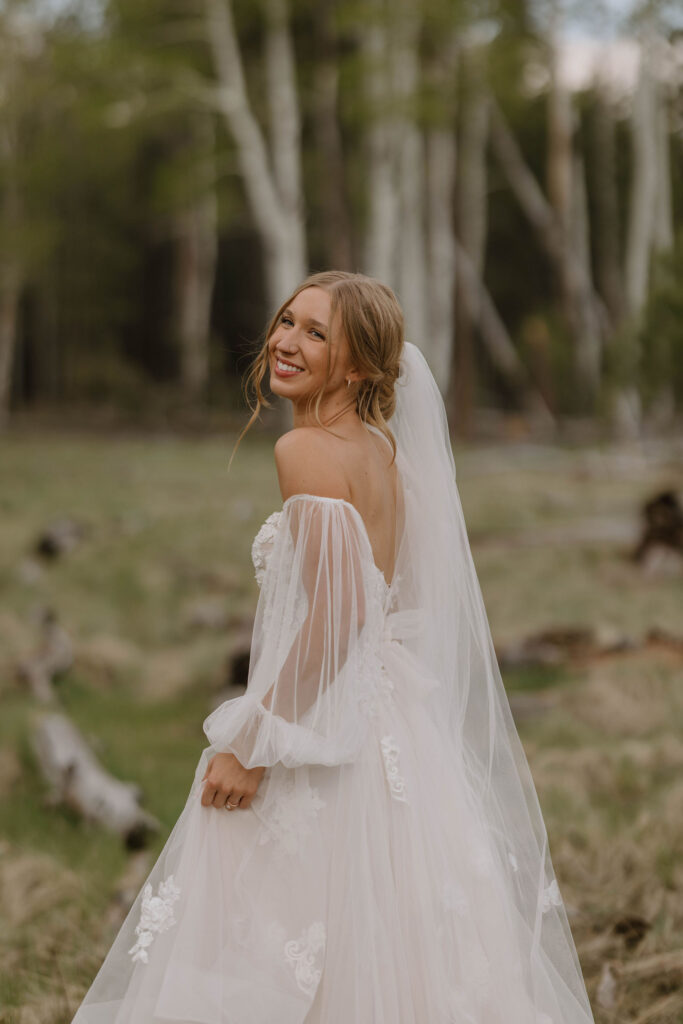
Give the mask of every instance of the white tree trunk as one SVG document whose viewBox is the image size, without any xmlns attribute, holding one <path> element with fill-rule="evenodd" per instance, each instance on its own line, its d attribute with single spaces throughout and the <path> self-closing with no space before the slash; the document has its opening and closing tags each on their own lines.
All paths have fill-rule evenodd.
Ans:
<svg viewBox="0 0 683 1024">
<path fill-rule="evenodd" d="M 588 350 L 594 350 L 600 337 L 608 333 L 608 316 L 604 305 L 594 291 L 588 268 L 573 249 L 571 237 L 566 233 L 528 166 L 499 108 L 492 100 L 491 111 L 491 134 L 494 152 L 513 192 L 553 263 L 559 278 L 564 281 L 569 294 L 574 296 L 575 304 L 570 311 L 578 349 L 578 342 L 585 334 Z M 596 383 L 587 377 L 583 382 L 592 394 Z"/>
<path fill-rule="evenodd" d="M 657 95 L 655 122 L 656 141 L 655 145 L 656 175 L 656 210 L 653 239 L 653 247 L 656 253 L 671 251 L 674 243 L 674 225 L 670 154 L 670 130 L 668 100 L 664 89 L 660 86 Z"/>
<path fill-rule="evenodd" d="M 551 45 L 551 84 L 548 99 L 548 197 L 564 241 L 560 258 L 556 266 L 565 317 L 574 335 L 574 359 L 578 378 L 588 399 L 594 401 L 600 386 L 600 353 L 601 349 L 600 326 L 593 298 L 592 276 L 589 246 L 587 242 L 588 222 L 583 164 L 573 153 L 573 145 L 575 114 L 570 91 L 559 70 L 559 37 L 561 13 L 556 12 Z"/>
<path fill-rule="evenodd" d="M 284 260 L 297 270 L 294 286 L 305 276 L 307 263 L 301 164 L 301 124 L 296 79 L 295 60 L 292 41 L 288 26 L 287 0 L 267 0 L 266 70 L 270 124 L 272 163 L 275 182 L 282 210 L 286 233 Z"/>
<path fill-rule="evenodd" d="M 382 14 L 381 5 L 376 0 L 369 6 L 370 20 L 362 36 L 364 71 L 364 86 L 370 123 L 367 135 L 368 189 L 368 221 L 364 261 L 366 272 L 392 287 L 397 287 L 396 247 L 398 238 L 398 221 L 399 201 L 395 114 L 391 105 L 390 68 L 390 52 L 387 24 Z"/>
<path fill-rule="evenodd" d="M 272 0 L 268 7 L 267 53 L 276 66 L 269 71 L 269 101 L 272 123 L 278 110 L 278 125 L 272 124 L 272 150 L 270 157 L 264 136 L 249 101 L 230 0 L 205 0 L 206 30 L 218 83 L 218 103 L 237 148 L 237 157 L 252 215 L 263 244 L 268 296 L 271 307 L 276 307 L 306 275 L 307 264 L 304 217 L 300 193 L 300 160 L 299 118 L 294 64 L 288 27 L 285 0 Z"/>
<path fill-rule="evenodd" d="M 334 21 L 336 0 L 321 0 L 316 7 L 316 43 L 318 58 L 316 64 L 313 104 L 318 155 L 317 173 L 319 182 L 321 210 L 321 227 L 327 264 L 335 269 L 351 271 L 354 266 L 352 232 L 347 190 L 343 142 L 339 116 L 339 72 L 338 37 Z"/>
<path fill-rule="evenodd" d="M 596 311 L 590 295 L 585 295 L 580 302 L 576 343 L 576 364 L 579 380 L 587 386 L 587 399 L 593 399 L 598 395 L 602 381 L 602 340 Z M 572 204 L 570 226 L 571 245 L 576 259 L 582 267 L 582 279 L 587 282 L 591 280 L 591 260 L 590 227 L 584 163 L 581 155 L 577 153 L 573 160 L 572 179 Z"/>
<path fill-rule="evenodd" d="M 485 84 L 483 63 L 485 56 L 479 48 L 466 52 L 464 63 L 466 79 L 466 94 L 461 117 L 459 171 L 458 192 L 458 232 L 460 243 L 467 252 L 475 271 L 481 276 L 484 271 L 484 259 L 488 220 L 487 177 L 486 154 L 489 130 L 489 96 Z"/>
<path fill-rule="evenodd" d="M 637 318 L 647 298 L 652 244 L 654 233 L 657 202 L 657 169 L 656 156 L 658 148 L 656 129 L 657 107 L 655 97 L 655 84 L 650 70 L 647 51 L 642 47 L 639 80 L 633 99 L 631 115 L 631 128 L 633 167 L 630 202 L 630 212 L 625 265 L 626 295 L 630 317 Z"/>
<path fill-rule="evenodd" d="M 440 122 L 427 128 L 425 132 L 427 165 L 426 197 L 427 267 L 426 295 L 428 302 L 429 331 L 431 339 L 431 367 L 442 395 L 447 395 L 450 384 L 456 331 L 455 304 L 457 253 L 455 230 L 455 186 L 457 170 L 457 138 L 455 128 L 455 102 L 447 98 L 455 96 L 460 46 L 460 33 L 453 30 L 427 64 L 425 71 L 427 82 L 445 107 Z"/>
<path fill-rule="evenodd" d="M 431 368 L 442 394 L 446 393 L 450 377 L 455 335 L 455 306 L 456 242 L 453 220 L 453 200 L 456 170 L 456 138 L 454 130 L 447 128 L 431 128 L 427 133 L 427 164 L 428 268 L 427 296 L 429 300 L 429 313 L 432 360 Z"/>
<path fill-rule="evenodd" d="M 434 367 L 434 342 L 427 314 L 427 283 L 428 277 L 425 222 L 426 180 L 424 141 L 416 116 L 420 71 L 418 48 L 420 18 L 410 0 L 400 0 L 397 6 L 395 31 L 397 37 L 392 56 L 394 93 L 400 106 L 396 129 L 398 152 L 400 237 L 396 250 L 398 261 L 398 291 L 402 301 L 406 324 L 406 336 L 423 350 Z"/>
<path fill-rule="evenodd" d="M 414 341 L 424 352 L 443 394 L 448 386 L 454 334 L 454 302 L 455 248 L 453 205 L 456 145 L 455 134 L 449 123 L 435 126 L 423 133 L 418 121 L 418 104 L 422 72 L 419 55 L 420 9 L 408 0 L 402 0 L 393 10 L 394 22 L 390 29 L 386 13 L 379 2 L 372 6 L 372 18 L 363 35 L 366 93 L 371 120 L 368 135 L 368 169 L 369 211 L 365 253 L 365 271 L 396 288 L 405 313 L 407 339 Z M 453 89 L 456 49 L 454 35 L 434 58 L 428 73 L 439 77 L 444 89 Z"/>
<path fill-rule="evenodd" d="M 622 320 L 624 303 L 624 290 L 622 274 L 617 182 L 616 175 L 616 133 L 614 103 L 609 95 L 606 82 L 597 85 L 594 130 L 594 157 L 593 164 L 595 185 L 594 190 L 596 210 L 595 219 L 596 268 L 598 286 L 608 309 L 612 323 L 616 325 Z"/>
<path fill-rule="evenodd" d="M 186 397 L 192 401 L 206 396 L 209 372 L 210 330 L 211 304 L 214 284 L 217 253 L 217 203 L 214 191 L 208 191 L 177 217 L 178 235 L 177 250 L 178 256 L 177 289 L 181 387 Z"/>
<path fill-rule="evenodd" d="M 551 44 L 550 69 L 550 86 L 547 109 L 548 117 L 548 145 L 547 168 L 548 192 L 549 200 L 562 229 L 566 234 L 570 233 L 573 199 L 572 162 L 572 147 L 574 114 L 570 92 L 559 72 L 559 47 L 556 33 Z"/>
</svg>

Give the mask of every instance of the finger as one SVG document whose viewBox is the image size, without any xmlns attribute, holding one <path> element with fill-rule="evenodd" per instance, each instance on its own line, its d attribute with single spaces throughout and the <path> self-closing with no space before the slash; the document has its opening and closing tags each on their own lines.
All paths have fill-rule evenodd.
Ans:
<svg viewBox="0 0 683 1024">
<path fill-rule="evenodd" d="M 250 805 L 252 800 L 252 796 L 243 796 L 240 802 L 240 809 L 247 809 Z"/>
<path fill-rule="evenodd" d="M 202 806 L 210 806 L 213 802 L 216 795 L 217 791 L 213 786 L 206 785 L 202 791 L 201 802 Z"/>
<path fill-rule="evenodd" d="M 226 796 L 225 792 L 220 790 L 216 792 L 214 798 L 212 802 L 216 808 L 223 808 L 227 802 L 234 803 L 234 802 L 230 796 Z"/>
</svg>

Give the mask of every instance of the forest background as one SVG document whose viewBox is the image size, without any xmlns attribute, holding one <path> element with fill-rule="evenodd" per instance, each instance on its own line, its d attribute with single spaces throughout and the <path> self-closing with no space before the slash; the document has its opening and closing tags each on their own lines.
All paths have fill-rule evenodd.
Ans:
<svg viewBox="0 0 683 1024">
<path fill-rule="evenodd" d="M 503 676 L 538 789 L 555 866 L 599 1024 L 683 1022 L 683 633 L 683 472 L 683 19 L 675 2 L 593 3 L 527 0 L 0 0 L 0 1023 L 68 1024 L 182 807 L 203 745 L 201 722 L 212 706 L 243 688 L 257 592 L 249 552 L 258 526 L 280 503 L 271 449 L 289 414 L 275 402 L 227 462 L 248 414 L 240 384 L 272 311 L 307 272 L 331 267 L 369 272 L 395 287 L 406 313 L 407 337 L 423 349 L 446 402 L 467 526 Z M 86 814 L 70 758 L 90 750 L 114 788 L 119 828 L 109 802 Z"/>
</svg>

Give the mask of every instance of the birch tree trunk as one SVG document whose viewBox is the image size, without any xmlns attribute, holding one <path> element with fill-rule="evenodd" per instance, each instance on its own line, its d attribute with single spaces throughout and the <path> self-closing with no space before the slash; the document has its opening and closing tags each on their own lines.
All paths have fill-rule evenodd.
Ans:
<svg viewBox="0 0 683 1024">
<path fill-rule="evenodd" d="M 394 89 L 399 107 L 396 138 L 398 147 L 400 241 L 397 246 L 398 268 L 398 289 L 404 309 L 407 338 L 415 343 L 423 350 L 431 365 L 438 384 L 443 385 L 435 371 L 435 341 L 427 315 L 427 300 L 428 278 L 425 221 L 426 177 L 424 141 L 417 119 L 417 106 L 420 81 L 420 67 L 418 44 L 421 18 L 412 0 L 399 0 L 395 10 L 396 20 L 395 24 L 396 40 L 392 56 Z"/>
<path fill-rule="evenodd" d="M 577 379 L 589 408 L 593 405 L 601 383 L 600 362 L 601 344 L 600 327 L 594 301 L 589 246 L 587 242 L 588 222 L 583 164 L 573 155 L 574 113 L 570 91 L 559 70 L 559 24 L 555 24 L 551 44 L 551 84 L 548 99 L 548 195 L 563 242 L 556 268 L 564 314 L 574 337 L 574 360 L 577 371 Z"/>
<path fill-rule="evenodd" d="M 655 131 L 656 197 L 656 212 L 653 236 L 653 248 L 656 253 L 669 252 L 674 246 L 674 224 L 670 151 L 670 124 L 668 99 L 664 87 L 660 84 L 657 95 L 654 127 Z"/>
<path fill-rule="evenodd" d="M 583 405 L 587 411 L 593 411 L 602 383 L 602 341 L 596 308 L 590 295 L 579 296 L 581 313 L 578 318 L 575 357 L 578 380 L 586 389 L 580 397 L 579 406 Z M 570 230 L 571 246 L 577 261 L 582 268 L 582 279 L 589 283 L 592 277 L 591 258 L 590 226 L 584 162 L 582 155 L 577 152 L 572 160 L 572 200 Z"/>
<path fill-rule="evenodd" d="M 661 83 L 657 98 L 655 126 L 656 142 L 655 158 L 657 175 L 656 182 L 656 207 L 653 237 L 653 252 L 655 256 L 668 252 L 674 247 L 674 226 L 670 156 L 670 130 L 668 97 Z M 649 412 L 660 428 L 671 423 L 675 414 L 676 403 L 673 385 L 670 379 L 661 382 L 657 393 L 654 397 Z"/>
<path fill-rule="evenodd" d="M 547 167 L 547 183 L 549 200 L 562 230 L 568 235 L 570 230 L 572 207 L 572 147 L 574 114 L 569 89 L 563 81 L 559 71 L 559 48 L 556 28 L 551 46 L 550 67 L 550 85 L 547 108 L 548 144 Z"/>
<path fill-rule="evenodd" d="M 333 21 L 334 0 L 320 0 L 315 8 L 316 20 L 316 34 L 319 58 L 317 63 L 314 102 L 315 127 L 320 163 L 319 173 L 324 247 L 328 254 L 327 262 L 332 268 L 351 271 L 354 265 L 351 222 L 346 185 L 344 157 L 338 107 L 339 87 L 338 46 Z"/>
<path fill-rule="evenodd" d="M 594 154 L 593 165 L 594 172 L 596 273 L 598 286 L 609 312 L 612 323 L 616 325 L 621 321 L 624 310 L 624 292 L 620 258 L 618 196 L 616 170 L 615 116 L 611 100 L 607 92 L 606 83 L 598 83 L 596 91 L 596 102 L 594 118 L 593 147 Z"/>
<path fill-rule="evenodd" d="M 464 51 L 462 62 L 464 85 L 460 122 L 460 139 L 457 193 L 457 227 L 459 242 L 468 260 L 461 259 L 458 266 L 457 292 L 458 298 L 455 355 L 455 373 L 453 383 L 453 418 L 459 434 L 466 437 L 470 432 L 474 407 L 475 371 L 474 344 L 476 331 L 482 324 L 482 290 L 469 280 L 472 275 L 483 281 L 485 244 L 487 228 L 487 172 L 486 155 L 488 135 L 488 92 L 485 86 L 485 49 L 472 45 Z M 500 328 L 486 333 L 487 345 L 492 344 L 497 356 L 504 346 L 499 344 Z M 498 365 L 507 364 L 504 359 L 498 361 Z"/>
<path fill-rule="evenodd" d="M 187 399 L 193 401 L 206 397 L 209 369 L 211 303 L 214 283 L 217 252 L 216 221 L 216 195 L 208 192 L 177 217 L 178 232 L 177 253 L 178 266 L 177 283 L 181 387 Z"/>
<path fill-rule="evenodd" d="M 455 172 L 456 142 L 452 121 L 448 114 L 424 132 L 419 119 L 419 99 L 425 76 L 440 86 L 442 98 L 453 94 L 456 47 L 455 35 L 444 41 L 427 69 L 421 67 L 419 44 L 422 15 L 420 6 L 405 0 L 392 9 L 393 23 L 390 28 L 387 9 L 377 0 L 372 7 L 373 17 L 362 37 L 366 65 L 365 88 L 371 120 L 368 132 L 368 222 L 365 265 L 366 272 L 390 284 L 397 291 L 405 313 L 406 336 L 421 348 L 429 362 L 440 390 L 445 394 L 448 388 L 454 333 L 454 303 L 455 245 L 453 199 Z"/>
<path fill-rule="evenodd" d="M 291 290 L 306 276 L 307 262 L 303 201 L 301 193 L 301 161 L 300 120 L 292 45 L 288 24 L 286 0 L 266 0 L 267 24 L 266 37 L 268 102 L 270 117 L 270 150 L 249 99 L 230 0 L 205 0 L 206 33 L 218 82 L 218 104 L 237 149 L 237 158 L 250 208 L 263 245 L 268 299 L 272 308 L 277 307 Z"/>
<path fill-rule="evenodd" d="M 362 33 L 362 42 L 364 73 L 363 77 L 369 123 L 367 134 L 368 194 L 368 222 L 365 246 L 365 270 L 371 276 L 376 277 L 391 287 L 397 288 L 396 246 L 397 241 L 399 201 L 395 114 L 391 98 L 390 53 L 387 22 L 384 15 L 382 0 L 373 0 L 368 5 L 369 22 Z"/>
<path fill-rule="evenodd" d="M 626 292 L 629 316 L 636 318 L 642 309 L 647 298 L 651 249 L 654 235 L 657 203 L 657 171 L 656 156 L 658 149 L 656 129 L 657 110 L 655 96 L 655 84 L 649 66 L 646 52 L 644 47 L 641 51 L 641 59 L 638 83 L 633 99 L 631 114 L 631 133 L 633 168 L 630 201 L 630 211 L 625 263 Z"/>
<path fill-rule="evenodd" d="M 459 50 L 459 33 L 453 31 L 444 41 L 440 48 L 432 57 L 426 68 L 427 81 L 435 95 L 440 98 L 441 116 L 437 123 L 426 128 L 427 186 L 426 210 L 427 218 L 427 291 L 430 333 L 432 341 L 432 370 L 443 394 L 447 395 L 452 374 L 456 328 L 456 285 L 457 251 L 455 228 L 455 190 L 457 167 L 457 139 L 455 127 L 455 100 L 448 97 L 455 97 Z"/>
<path fill-rule="evenodd" d="M 429 303 L 429 332 L 431 340 L 432 370 L 442 393 L 447 391 L 453 359 L 455 336 L 455 300 L 457 247 L 453 219 L 454 192 L 456 171 L 456 136 L 452 127 L 429 129 L 426 140 L 427 158 L 428 279 L 427 292 Z"/>
<path fill-rule="evenodd" d="M 590 352 L 595 351 L 600 339 L 608 334 L 608 316 L 605 307 L 595 292 L 589 273 L 589 269 L 574 251 L 571 238 L 566 233 L 528 166 L 514 137 L 497 105 L 491 101 L 491 135 L 494 153 L 516 197 L 552 262 L 558 275 L 575 299 L 576 307 L 572 312 L 572 326 L 578 350 L 581 337 L 588 339 L 584 343 Z M 579 363 L 577 367 L 588 393 L 594 396 L 597 381 L 585 375 L 583 366 Z"/>
</svg>

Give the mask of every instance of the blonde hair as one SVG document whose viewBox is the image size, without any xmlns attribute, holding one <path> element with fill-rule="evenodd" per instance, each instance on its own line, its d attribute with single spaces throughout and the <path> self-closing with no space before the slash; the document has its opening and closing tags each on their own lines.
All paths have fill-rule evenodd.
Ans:
<svg viewBox="0 0 683 1024">
<path fill-rule="evenodd" d="M 330 432 L 334 433 L 320 421 L 319 410 L 324 388 L 330 376 L 330 342 L 331 326 L 338 311 L 341 330 L 347 339 L 352 363 L 363 377 L 359 384 L 356 407 L 360 419 L 375 426 L 387 437 L 393 451 L 392 464 L 396 453 L 396 442 L 387 422 L 393 414 L 396 402 L 394 387 L 399 371 L 404 339 L 404 321 L 402 309 L 392 289 L 375 279 L 365 275 L 341 271 L 327 271 L 311 275 L 285 300 L 270 321 L 262 345 L 248 369 L 243 386 L 245 397 L 252 414 L 237 440 L 231 456 L 230 463 L 242 438 L 258 416 L 262 406 L 272 406 L 262 394 L 261 384 L 269 369 L 269 341 L 285 310 L 299 293 L 310 287 L 319 287 L 326 291 L 331 298 L 330 325 L 327 341 L 328 356 L 326 380 L 322 386 L 307 398 L 307 414 L 315 401 L 315 417 L 319 425 Z M 251 400 L 250 390 L 255 396 L 255 403 Z"/>
</svg>

